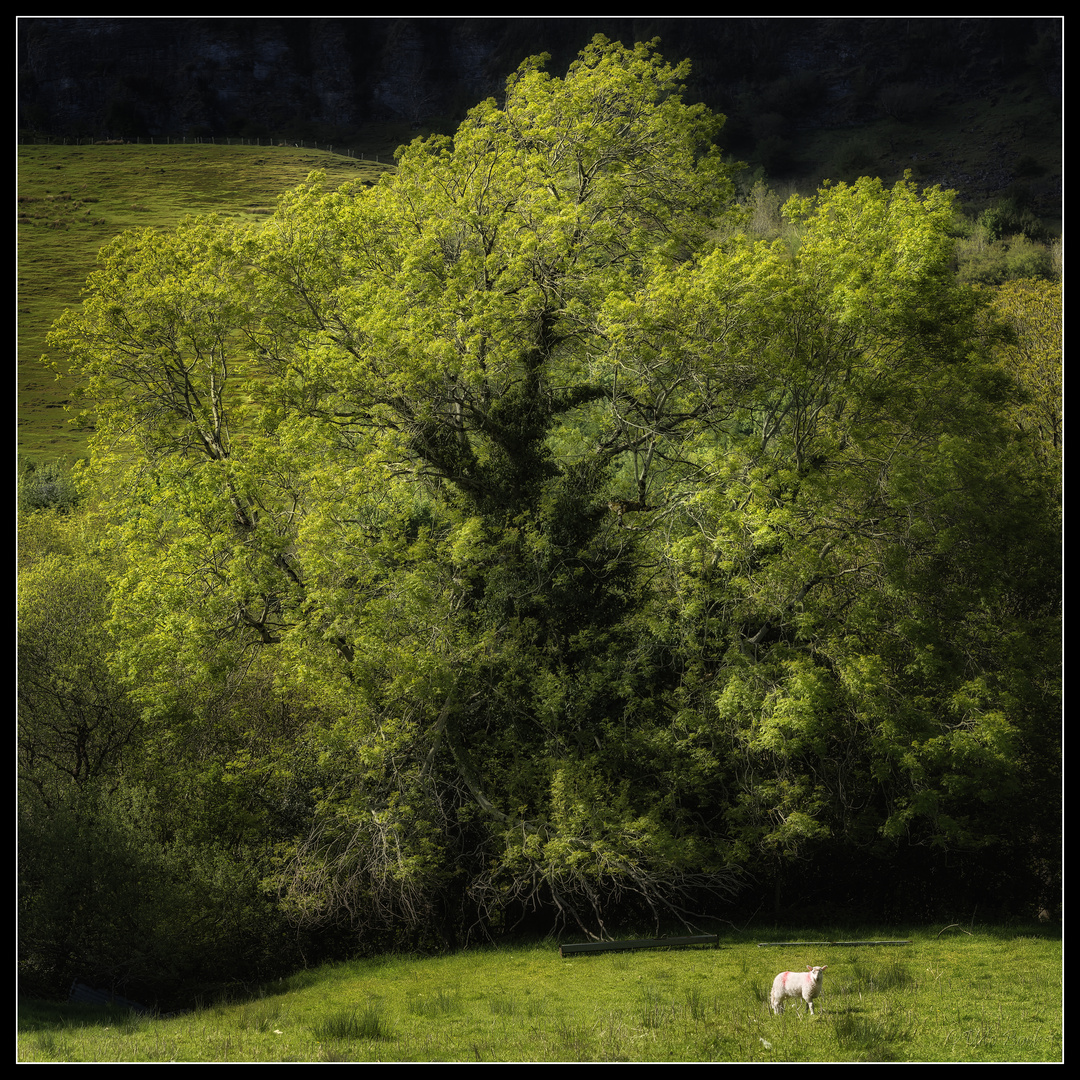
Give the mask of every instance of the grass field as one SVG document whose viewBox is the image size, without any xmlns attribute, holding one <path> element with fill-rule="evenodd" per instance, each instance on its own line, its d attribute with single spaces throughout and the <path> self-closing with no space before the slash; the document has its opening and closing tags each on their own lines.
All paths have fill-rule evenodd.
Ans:
<svg viewBox="0 0 1080 1080">
<path fill-rule="evenodd" d="M 556 945 L 470 951 L 438 958 L 388 957 L 306 971 L 227 1004 L 211 1005 L 173 1018 L 152 1018 L 115 1010 L 24 1002 L 19 1012 L 19 1061 L 442 1061 L 755 1062 L 1058 1061 L 1062 1058 L 1062 957 L 1060 936 L 1040 930 L 954 930 L 792 933 L 721 943 L 720 948 L 587 954 L 560 959 Z M 772 1015 L 766 1000 L 775 973 L 812 964 L 829 965 L 813 1016 L 791 1002 L 780 1016 Z M 757 940 L 848 940 L 911 938 L 911 946 L 758 947 Z"/>
<path fill-rule="evenodd" d="M 190 214 L 217 213 L 236 220 L 257 220 L 271 213 L 279 194 L 302 182 L 314 168 L 325 171 L 331 185 L 354 179 L 376 179 L 388 166 L 305 148 L 200 145 L 124 145 L 55 146 L 49 145 L 18 147 L 18 443 L 21 456 L 37 463 L 72 460 L 85 452 L 85 434 L 72 430 L 63 407 L 70 387 L 41 364 L 47 330 L 65 307 L 77 304 L 87 276 L 95 267 L 97 250 L 114 236 L 132 227 L 169 227 Z"/>
</svg>

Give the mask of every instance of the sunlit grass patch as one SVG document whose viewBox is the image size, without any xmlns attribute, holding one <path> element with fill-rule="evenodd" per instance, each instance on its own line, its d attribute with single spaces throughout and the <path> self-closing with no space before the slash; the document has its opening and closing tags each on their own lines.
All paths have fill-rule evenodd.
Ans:
<svg viewBox="0 0 1080 1080">
<path fill-rule="evenodd" d="M 116 1010 L 75 1010 L 60 1005 L 22 1011 L 18 1055 L 21 1061 L 597 1061 L 863 1062 L 884 1061 L 1056 1061 L 1062 1053 L 1060 940 L 981 934 L 947 941 L 926 933 L 902 950 L 881 948 L 833 949 L 825 959 L 829 966 L 812 1016 L 804 1007 L 773 1016 L 766 1001 L 776 971 L 796 968 L 805 957 L 740 939 L 717 950 L 625 953 L 561 959 L 553 945 L 474 951 L 428 959 L 400 956 L 319 968 L 264 987 L 260 997 L 210 1007 L 170 1019 L 121 1016 Z"/>
</svg>

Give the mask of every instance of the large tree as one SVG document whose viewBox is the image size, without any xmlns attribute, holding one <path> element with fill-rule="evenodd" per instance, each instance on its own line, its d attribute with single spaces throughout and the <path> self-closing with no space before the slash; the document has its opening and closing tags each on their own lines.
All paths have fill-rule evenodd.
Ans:
<svg viewBox="0 0 1080 1080">
<path fill-rule="evenodd" d="M 853 891 L 866 858 L 933 870 L 909 852 L 1015 852 L 1046 828 L 1038 814 L 1013 823 L 996 808 L 1027 791 L 1048 741 L 1040 720 L 1054 696 L 1044 642 L 1055 620 L 1053 514 L 1026 432 L 1007 422 L 1018 387 L 990 353 L 979 298 L 950 275 L 950 195 L 864 179 L 788 203 L 792 241 L 769 244 L 745 236 L 731 180 L 713 144 L 721 119 L 679 98 L 685 67 L 670 68 L 648 44 L 629 49 L 597 39 L 560 80 L 529 60 L 509 82 L 504 102 L 478 105 L 453 137 L 416 140 L 381 184 L 326 190 L 319 175 L 284 197 L 267 225 L 244 233 L 210 220 L 117 240 L 83 304 L 56 329 L 51 342 L 86 373 L 97 414 L 98 495 L 111 506 L 120 561 L 111 608 L 116 662 L 162 733 L 183 727 L 181 754 L 229 754 L 249 793 L 272 776 L 282 899 L 299 920 L 453 936 L 541 914 L 598 933 L 614 918 L 689 918 L 749 870 L 780 887 L 792 863 L 819 851 L 848 868 Z M 279 729 L 296 753 L 260 755 L 251 737 L 252 682 L 301 720 Z M 281 808 L 302 790 L 302 821 Z"/>
</svg>

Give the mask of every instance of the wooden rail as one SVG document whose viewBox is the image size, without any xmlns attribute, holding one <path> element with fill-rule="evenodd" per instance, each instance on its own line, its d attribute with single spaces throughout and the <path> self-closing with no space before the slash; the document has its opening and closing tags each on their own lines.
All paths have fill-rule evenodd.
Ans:
<svg viewBox="0 0 1080 1080">
<path fill-rule="evenodd" d="M 560 946 L 560 957 L 578 953 L 631 950 L 655 948 L 680 947 L 702 945 L 711 945 L 718 948 L 719 934 L 668 937 L 649 939 L 638 939 L 570 944 Z"/>
</svg>

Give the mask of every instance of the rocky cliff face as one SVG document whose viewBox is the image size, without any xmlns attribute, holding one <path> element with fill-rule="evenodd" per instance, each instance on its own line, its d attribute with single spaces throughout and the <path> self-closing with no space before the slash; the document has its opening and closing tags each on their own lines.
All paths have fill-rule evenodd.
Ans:
<svg viewBox="0 0 1080 1080">
<path fill-rule="evenodd" d="M 275 133 L 354 132 L 371 123 L 399 122 L 422 123 L 457 111 L 497 91 L 506 76 L 496 61 L 498 28 L 481 20 L 285 19 L 194 19 L 40 18 L 20 21 L 19 77 L 21 126 L 51 134 L 95 134 L 106 137 Z"/>
<path fill-rule="evenodd" d="M 838 119 L 849 118 L 866 97 L 867 85 L 887 82 L 954 87 L 969 94 L 990 90 L 1009 70 L 1038 68 L 1040 47 L 1050 63 L 1047 79 L 1061 78 L 1056 59 L 1061 27 L 1055 20 L 783 19 L 337 19 L 26 17 L 18 21 L 21 124 L 54 134 L 67 130 L 118 136 L 181 134 L 241 134 L 243 128 L 291 126 L 349 131 L 374 122 L 454 123 L 469 106 L 498 92 L 522 58 L 544 50 L 552 54 L 551 70 L 558 74 L 597 31 L 626 43 L 661 36 L 663 53 L 672 61 L 690 56 L 694 67 L 693 95 L 724 111 L 746 89 L 817 72 L 827 77 L 818 101 Z"/>
</svg>

